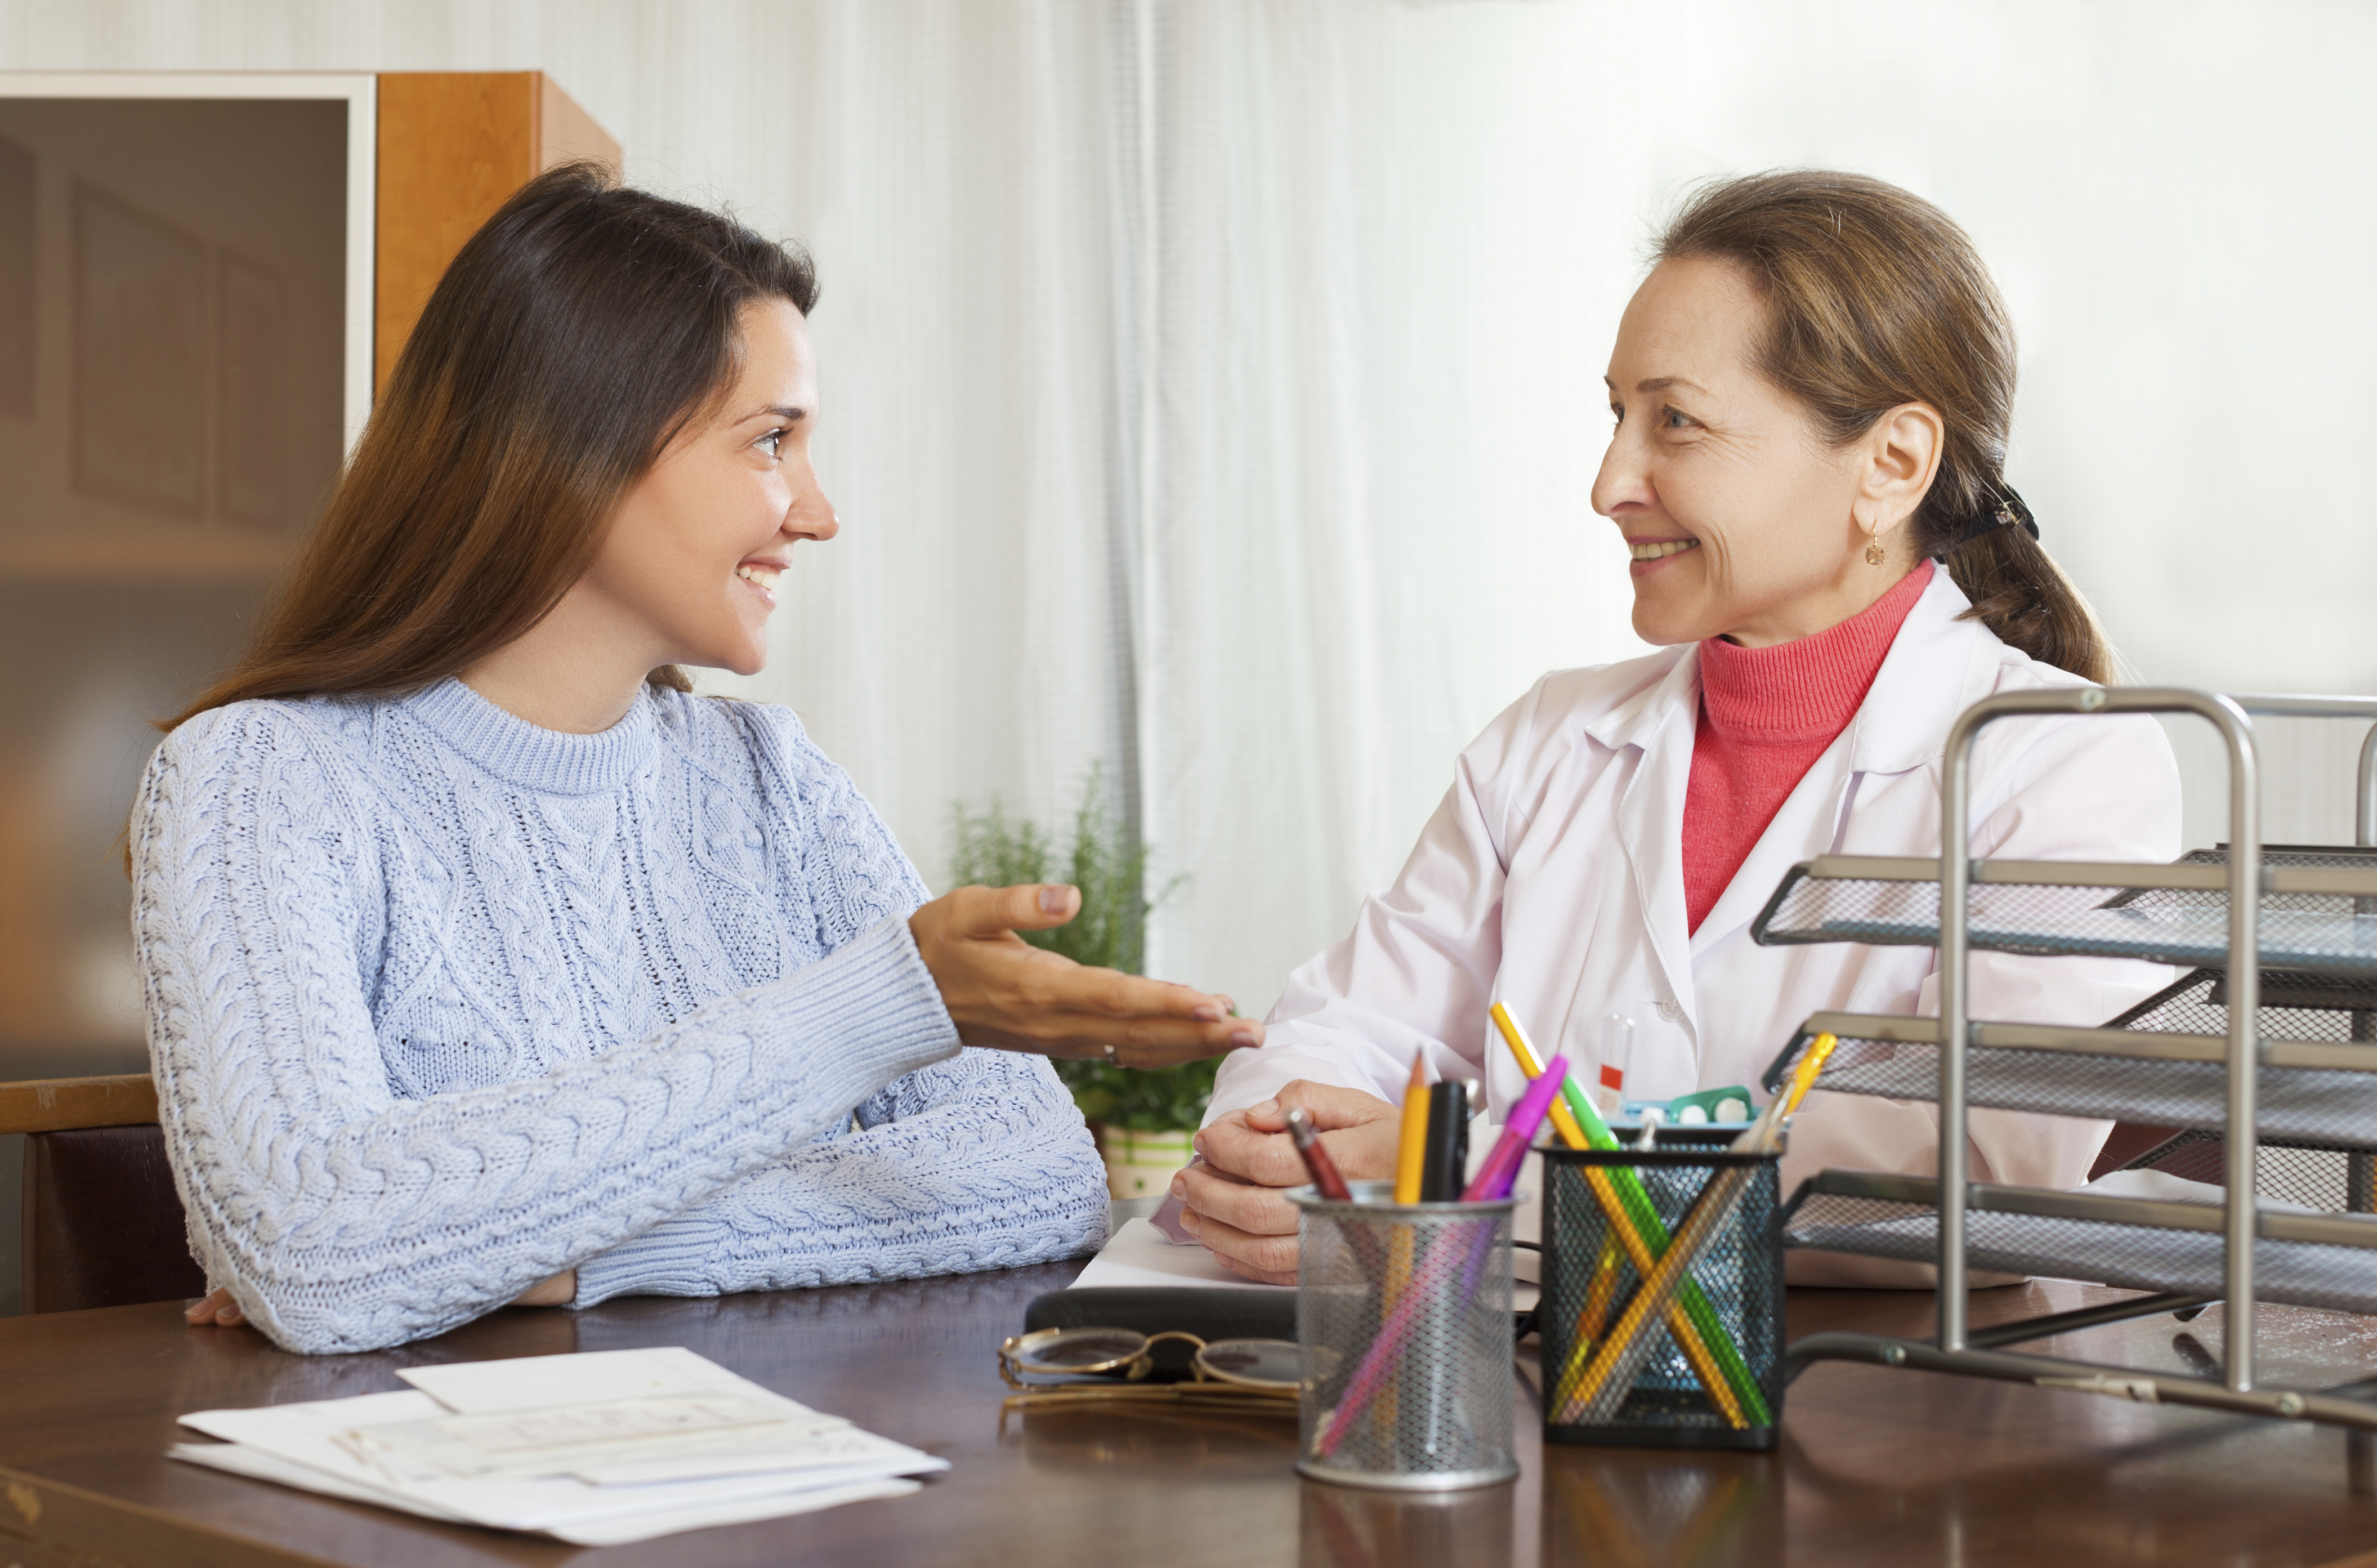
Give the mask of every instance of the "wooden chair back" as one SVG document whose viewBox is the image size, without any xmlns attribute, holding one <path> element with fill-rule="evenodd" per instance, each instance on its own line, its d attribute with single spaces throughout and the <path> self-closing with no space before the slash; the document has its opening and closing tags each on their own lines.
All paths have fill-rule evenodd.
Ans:
<svg viewBox="0 0 2377 1568">
<path fill-rule="evenodd" d="M 184 1215 L 165 1156 L 153 1083 L 144 1074 L 0 1083 L 0 1133 L 24 1133 L 21 1252 L 22 1310 L 30 1314 L 197 1297 L 205 1293 L 204 1275 L 189 1256 Z"/>
</svg>

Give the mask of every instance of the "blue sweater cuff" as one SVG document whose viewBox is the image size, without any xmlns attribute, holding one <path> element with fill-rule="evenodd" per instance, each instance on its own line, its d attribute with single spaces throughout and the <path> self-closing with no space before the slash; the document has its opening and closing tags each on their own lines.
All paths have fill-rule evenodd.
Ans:
<svg viewBox="0 0 2377 1568">
<path fill-rule="evenodd" d="M 958 1035 L 904 917 L 892 916 L 854 940 L 819 963 L 747 994 L 750 1001 L 772 1013 L 771 1042 L 777 1050 L 830 1051 L 843 1071 L 849 1107 L 854 1107 L 888 1083 L 959 1052 Z M 584 1308 L 618 1295 L 711 1295 L 719 1288 L 708 1267 L 717 1227 L 687 1224 L 673 1217 L 579 1264 L 573 1307 Z"/>
</svg>

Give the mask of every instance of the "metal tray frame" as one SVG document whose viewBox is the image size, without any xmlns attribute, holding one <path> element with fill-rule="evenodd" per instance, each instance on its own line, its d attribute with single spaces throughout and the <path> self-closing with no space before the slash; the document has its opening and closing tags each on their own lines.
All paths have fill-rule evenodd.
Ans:
<svg viewBox="0 0 2377 1568">
<path fill-rule="evenodd" d="M 2150 1125 L 2220 1132 L 2226 1124 L 2220 1088 L 2227 1057 L 2223 1036 L 1977 1022 L 1969 1027 L 1968 1048 L 1985 1054 L 1966 1071 L 1969 1105 L 2044 1115 L 2133 1119 Z M 2266 1080 L 2261 1137 L 2262 1145 L 2359 1152 L 2377 1151 L 2377 1078 L 2338 1083 L 2332 1073 L 2377 1075 L 2377 1044 L 2264 1039 L 2256 1051 Z M 1843 1046 L 1823 1083 L 1831 1092 L 1903 1099 L 1929 1097 L 1915 1091 L 1922 1068 L 1902 1064 L 1883 1078 L 1878 1065 L 1850 1059 L 1853 1041 L 1938 1049 L 1940 1021 L 1922 1016 L 1825 1012 L 1811 1015 L 1762 1083 L 1772 1092 L 1807 1041 L 1818 1033 L 1832 1033 Z M 2321 1111 L 2315 1096 L 2351 1086 L 2350 1107 L 2370 1111 L 2365 1131 L 2352 1129 L 2347 1107 Z M 2132 1084 L 2135 1098 L 2122 1101 L 2115 1081 L 2146 1062 L 2173 1064 L 2174 1070 Z"/>
<path fill-rule="evenodd" d="M 2365 1070 L 2367 1047 L 2258 1039 L 2262 968 L 2310 968 L 2264 953 L 2261 893 L 2352 895 L 2357 917 L 2377 909 L 2377 869 L 2265 866 L 2259 832 L 2259 775 L 2252 714 L 2377 720 L 2377 698 L 2231 697 L 2179 688 L 2090 688 L 2005 693 L 1982 700 L 1959 716 L 1945 743 L 1941 855 L 1937 860 L 1831 856 L 1792 869 L 1752 930 L 1760 942 L 1795 940 L 1766 928 L 1793 884 L 1810 875 L 1939 884 L 1940 1014 L 1937 1021 L 1822 1014 L 1808 1026 L 1888 1039 L 1928 1032 L 1938 1050 L 1940 1126 L 1937 1182 L 1828 1171 L 1793 1196 L 1793 1210 L 1824 1182 L 1884 1183 L 1905 1202 L 1930 1202 L 1937 1227 L 1938 1331 L 1931 1342 L 1849 1332 L 1810 1335 L 1789 1348 L 1786 1378 L 1820 1359 L 1845 1359 L 2008 1380 L 2146 1400 L 2377 1429 L 2377 1403 L 2358 1384 L 2325 1391 L 2259 1388 L 2255 1376 L 2255 1242 L 2259 1237 L 2377 1248 L 2377 1223 L 2262 1213 L 2256 1203 L 2260 1066 Z M 1984 727 L 2005 717 L 2181 712 L 2206 719 L 2222 735 L 2230 770 L 2228 864 L 2131 865 L 1974 861 L 1961 848 L 1971 841 L 1973 744 Z M 2226 892 L 2226 1037 L 1977 1023 L 1970 1015 L 1971 888 L 1991 882 Z M 2218 1061 L 2225 1070 L 2224 1202 L 2216 1208 L 1973 1184 L 1968 1165 L 1969 1052 L 1976 1046 L 2156 1060 Z M 2149 1227 L 2217 1230 L 2222 1241 L 2218 1294 L 2166 1291 L 2080 1312 L 2038 1317 L 1977 1333 L 1969 1325 L 1970 1213 L 1985 1208 Z M 2224 1358 L 2217 1381 L 2001 1352 L 2001 1347 L 2100 1323 L 2176 1311 L 2189 1316 L 2216 1299 L 2225 1303 Z M 2359 752 L 2356 839 L 2377 845 L 2377 727 L 2371 728 Z M 2048 954 L 2090 952 L 2042 933 L 2020 951 Z"/>
<path fill-rule="evenodd" d="M 2090 909 L 2068 911 L 2060 922 L 1967 921 L 1968 941 L 1976 949 L 2029 954 L 2125 957 L 2191 967 L 2223 967 L 2228 960 L 2227 917 L 2215 908 L 2172 912 L 2137 909 L 2138 895 L 2157 891 L 2228 893 L 2232 886 L 2227 864 L 2192 857 L 2170 865 L 2149 867 L 2110 863 L 1983 861 L 1972 863 L 1970 885 L 2120 888 L 2121 894 Z M 2344 978 L 2377 980 L 2377 860 L 2363 868 L 2270 863 L 2266 851 L 2259 874 L 2262 894 L 2353 897 L 2354 912 L 2263 911 L 2269 923 L 2259 946 L 2264 964 Z M 1752 924 L 1752 938 L 1764 946 L 1855 941 L 1872 945 L 1936 947 L 1940 940 L 1939 918 L 1905 916 L 1831 922 L 1816 928 L 1781 924 L 1790 896 L 1809 882 L 1837 880 L 1937 885 L 1940 863 L 1919 858 L 1827 855 L 1792 868 Z M 2306 857 L 2318 852 L 2300 847 L 2292 853 Z"/>
</svg>

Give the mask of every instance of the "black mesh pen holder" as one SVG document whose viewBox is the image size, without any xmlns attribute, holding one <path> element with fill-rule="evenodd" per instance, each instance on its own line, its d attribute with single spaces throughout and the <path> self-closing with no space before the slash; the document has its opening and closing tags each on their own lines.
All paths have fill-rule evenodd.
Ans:
<svg viewBox="0 0 2377 1568">
<path fill-rule="evenodd" d="M 1546 1436 L 1549 1442 L 1627 1446 L 1765 1450 L 1774 1446 L 1782 1418 L 1785 1297 L 1778 1154 L 1758 1156 L 1729 1153 L 1732 1133 L 1684 1127 L 1660 1130 L 1653 1150 L 1636 1151 L 1632 1129 L 1616 1129 L 1626 1146 L 1613 1151 L 1544 1150 L 1543 1297 L 1538 1319 L 1543 1338 Z M 1636 1301 L 1644 1282 L 1641 1263 L 1663 1255 L 1703 1191 L 1735 1191 L 1732 1205 L 1666 1305 Z M 1630 1355 L 1622 1335 L 1630 1306 L 1644 1323 Z M 1612 1223 L 1612 1208 L 1625 1215 L 1634 1240 Z"/>
</svg>

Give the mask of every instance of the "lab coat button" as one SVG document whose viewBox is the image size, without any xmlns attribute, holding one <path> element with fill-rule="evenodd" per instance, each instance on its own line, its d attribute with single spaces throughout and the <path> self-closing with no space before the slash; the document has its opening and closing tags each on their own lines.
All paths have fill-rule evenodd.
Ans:
<svg viewBox="0 0 2377 1568">
<path fill-rule="evenodd" d="M 1656 1005 L 1656 1010 L 1662 1018 L 1671 1023 L 1679 1021 L 1683 1015 L 1683 1007 L 1674 995 L 1670 994 L 1660 999 Z"/>
</svg>

